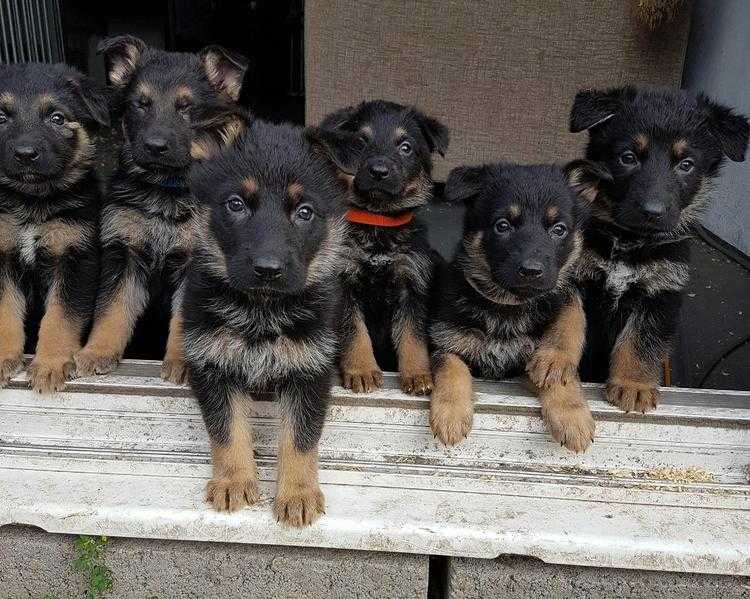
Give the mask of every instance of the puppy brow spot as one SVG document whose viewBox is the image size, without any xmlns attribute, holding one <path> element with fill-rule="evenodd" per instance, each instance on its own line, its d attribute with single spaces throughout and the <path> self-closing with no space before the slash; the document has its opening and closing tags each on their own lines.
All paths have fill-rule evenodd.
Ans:
<svg viewBox="0 0 750 599">
<path fill-rule="evenodd" d="M 181 85 L 176 88 L 175 92 L 175 96 L 178 101 L 191 101 L 193 98 L 193 92 L 191 88 L 186 85 Z"/>
<path fill-rule="evenodd" d="M 246 177 L 241 183 L 241 188 L 244 198 L 248 199 L 254 196 L 258 191 L 259 187 L 257 181 L 252 177 Z"/>
<path fill-rule="evenodd" d="M 287 189 L 287 195 L 293 202 L 297 203 L 302 200 L 304 189 L 300 183 L 296 182 L 289 185 Z"/>
<path fill-rule="evenodd" d="M 521 215 L 521 210 L 519 206 L 514 204 L 509 206 L 509 215 L 513 218 L 517 218 Z"/>
<path fill-rule="evenodd" d="M 546 214 L 548 219 L 553 220 L 557 218 L 559 216 L 560 212 L 558 207 L 556 206 L 552 206 L 547 209 Z"/>
<path fill-rule="evenodd" d="M 149 84 L 144 82 L 140 82 L 136 89 L 137 93 L 146 98 L 151 98 L 155 95 L 155 91 L 153 87 Z"/>
<path fill-rule="evenodd" d="M 675 158 L 680 159 L 685 155 L 689 147 L 689 144 L 687 140 L 683 138 L 675 140 L 672 146 L 672 151 Z"/>
<path fill-rule="evenodd" d="M 7 110 L 12 110 L 15 104 L 15 98 L 10 92 L 4 92 L 0 94 L 0 108 Z"/>
<path fill-rule="evenodd" d="M 649 137 L 645 134 L 641 133 L 641 134 L 636 135 L 633 141 L 636 148 L 639 152 L 644 152 L 648 149 L 649 143 Z"/>
<path fill-rule="evenodd" d="M 360 128 L 359 132 L 365 136 L 369 139 L 372 139 L 374 135 L 372 128 L 368 125 L 367 125 Z"/>
<path fill-rule="evenodd" d="M 35 104 L 38 109 L 40 113 L 45 113 L 53 107 L 56 103 L 56 98 L 49 93 L 45 93 L 37 97 Z"/>
<path fill-rule="evenodd" d="M 405 128 L 404 128 L 400 126 L 396 128 L 394 135 L 394 139 L 399 139 L 407 136 L 408 134 Z"/>
</svg>

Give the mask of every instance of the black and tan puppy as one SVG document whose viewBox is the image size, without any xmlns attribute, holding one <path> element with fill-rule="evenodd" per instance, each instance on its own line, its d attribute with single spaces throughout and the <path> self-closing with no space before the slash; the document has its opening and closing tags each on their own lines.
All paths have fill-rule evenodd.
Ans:
<svg viewBox="0 0 750 599">
<path fill-rule="evenodd" d="M 435 289 L 429 329 L 435 381 L 431 402 L 431 429 L 442 442 L 451 446 L 464 438 L 471 429 L 473 418 L 472 375 L 500 379 L 526 373 L 539 392 L 543 416 L 554 438 L 573 451 L 584 451 L 593 438 L 595 426 L 578 381 L 577 369 L 584 343 L 585 323 L 582 304 L 572 277 L 583 244 L 582 229 L 587 216 L 589 199 L 594 197 L 600 179 L 609 175 L 591 162 L 577 161 L 567 167 L 567 173 L 557 166 L 497 164 L 453 169 L 446 184 L 446 200 L 462 200 L 467 204 L 463 237 L 452 261 L 441 270 Z M 568 180 L 572 175 L 577 179 L 574 186 Z"/>
<path fill-rule="evenodd" d="M 121 118 L 123 138 L 120 160 L 111 182 L 101 219 L 102 272 L 93 328 L 86 346 L 76 356 L 78 375 L 110 372 L 121 358 L 140 318 L 148 311 L 159 314 L 159 321 L 170 323 L 162 376 L 176 383 L 183 382 L 185 375 L 181 346 L 181 318 L 179 308 L 183 291 L 183 281 L 192 243 L 192 232 L 195 222 L 195 203 L 188 190 L 186 175 L 191 162 L 191 145 L 196 127 L 192 114 L 195 106 L 228 106 L 238 98 L 245 68 L 243 60 L 217 47 L 210 47 L 198 54 L 174 53 L 147 47 L 137 38 L 122 36 L 103 41 L 98 49 L 105 55 L 108 80 L 112 89 L 114 110 Z"/>
<path fill-rule="evenodd" d="M 189 182 L 201 204 L 199 233 L 184 300 L 185 346 L 190 381 L 200 404 L 212 445 L 213 477 L 207 488 L 207 500 L 218 510 L 235 510 L 260 500 L 248 413 L 253 393 L 273 390 L 279 397 L 281 417 L 277 495 L 273 507 L 277 520 L 295 526 L 308 525 L 324 512 L 324 498 L 318 485 L 317 455 L 338 349 L 340 287 L 339 274 L 346 224 L 343 217 L 345 185 L 337 177 L 335 168 L 320 149 L 313 150 L 300 128 L 256 122 L 227 148 L 215 153 L 209 141 L 200 143 L 203 156 L 215 155 L 195 166 Z"/>
<path fill-rule="evenodd" d="M 586 156 L 607 166 L 613 178 L 593 205 L 593 219 L 585 237 L 584 252 L 577 277 L 584 293 L 589 332 L 582 368 L 583 380 L 607 381 L 607 400 L 627 411 L 646 411 L 657 406 L 662 360 L 668 356 L 677 324 L 682 291 L 689 277 L 689 241 L 691 229 L 705 203 L 707 185 L 718 173 L 725 156 L 734 161 L 743 161 L 748 141 L 748 119 L 704 97 L 677 90 L 624 88 L 605 91 L 583 91 L 577 95 L 571 112 L 570 130 L 576 132 L 588 129 L 590 136 Z"/>
<path fill-rule="evenodd" d="M 100 184 L 94 173 L 95 135 L 100 127 L 109 124 L 105 93 L 80 73 L 63 65 L 0 65 L 0 388 L 21 368 L 24 348 L 38 334 L 35 357 L 29 369 L 31 386 L 40 393 L 61 390 L 65 381 L 73 372 L 73 355 L 81 346 L 81 337 L 92 313 L 98 273 L 96 230 L 101 197 Z"/>
<path fill-rule="evenodd" d="M 450 136 L 446 127 L 413 107 L 382 101 L 371 101 L 336 111 L 324 119 L 320 127 L 320 136 L 335 159 L 341 175 L 350 184 L 348 220 L 350 224 L 343 278 L 345 299 L 343 345 L 340 367 L 344 386 L 357 392 L 368 391 L 382 385 L 381 367 L 394 368 L 390 356 L 397 355 L 401 386 L 405 392 L 427 395 L 432 387 L 426 339 L 426 316 L 428 297 L 436 261 L 434 252 L 429 247 L 424 224 L 414 217 L 414 211 L 432 198 L 431 157 L 434 152 L 445 154 Z"/>
</svg>

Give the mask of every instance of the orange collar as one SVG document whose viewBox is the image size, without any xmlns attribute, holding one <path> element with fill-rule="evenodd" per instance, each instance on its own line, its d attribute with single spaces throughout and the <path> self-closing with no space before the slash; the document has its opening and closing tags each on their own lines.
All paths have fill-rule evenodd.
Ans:
<svg viewBox="0 0 750 599">
<path fill-rule="evenodd" d="M 397 216 L 391 216 L 374 213 L 354 208 L 349 208 L 345 216 L 347 221 L 354 223 L 382 227 L 396 227 L 404 225 L 412 221 L 413 217 L 413 212 L 409 211 Z"/>
</svg>

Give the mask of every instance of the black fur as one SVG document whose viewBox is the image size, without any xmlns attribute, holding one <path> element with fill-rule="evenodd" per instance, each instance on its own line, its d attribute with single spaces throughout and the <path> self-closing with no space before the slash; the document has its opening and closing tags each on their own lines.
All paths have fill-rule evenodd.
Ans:
<svg viewBox="0 0 750 599">
<path fill-rule="evenodd" d="M 605 186 L 593 205 L 593 220 L 586 234 L 584 254 L 577 277 L 584 292 L 590 333 L 581 374 L 587 380 L 605 380 L 609 368 L 609 399 L 625 409 L 648 410 L 656 404 L 661 361 L 667 357 L 676 328 L 682 291 L 688 278 L 690 232 L 705 202 L 705 187 L 717 174 L 726 157 L 737 162 L 743 160 L 748 141 L 748 120 L 702 95 L 667 89 L 640 89 L 629 87 L 604 91 L 582 91 L 575 97 L 569 127 L 574 132 L 589 129 L 589 140 L 586 156 L 607 166 L 614 180 Z M 628 344 L 641 366 L 627 375 L 614 368 L 613 349 Z"/>
<path fill-rule="evenodd" d="M 409 366 L 402 354 L 408 350 L 399 347 L 414 338 L 418 345 L 425 346 L 427 302 L 437 256 L 428 244 L 425 225 L 416 217 L 409 223 L 394 227 L 384 227 L 353 223 L 350 227 L 349 246 L 342 279 L 345 297 L 343 342 L 345 355 L 357 332 L 357 321 L 363 319 L 373 347 L 372 378 L 347 364 L 346 358 L 341 362 L 344 385 L 359 391 L 380 385 L 379 367 L 400 370 L 403 390 L 418 393 L 430 392 L 426 345 L 423 349 L 425 368 L 421 369 L 417 361 Z M 449 133 L 444 125 L 413 107 L 384 101 L 370 101 L 336 111 L 325 118 L 316 134 L 328 150 L 345 179 L 350 180 L 351 190 L 347 200 L 352 207 L 381 215 L 398 216 L 424 205 L 432 198 L 432 153 L 437 152 L 443 155 L 449 144 Z M 398 355 L 398 365 L 394 362 L 393 355 Z"/>
<path fill-rule="evenodd" d="M 30 369 L 32 387 L 40 391 L 60 390 L 65 378 L 72 374 L 72 355 L 80 346 L 80 338 L 91 317 L 98 276 L 98 253 L 96 247 L 96 228 L 101 195 L 100 182 L 94 172 L 95 136 L 108 122 L 105 93 L 86 77 L 64 65 L 25 64 L 0 66 L 0 304 L 5 306 L 0 324 L 0 387 L 5 385 L 20 363 L 25 340 L 14 339 L 11 329 L 17 318 L 25 324 L 26 349 L 33 352 L 40 320 L 58 304 L 62 309 L 61 327 L 71 331 L 72 339 L 62 342 L 62 337 L 39 335 L 37 356 Z M 13 309 L 8 310 L 10 294 L 19 293 L 22 299 Z"/>
</svg>

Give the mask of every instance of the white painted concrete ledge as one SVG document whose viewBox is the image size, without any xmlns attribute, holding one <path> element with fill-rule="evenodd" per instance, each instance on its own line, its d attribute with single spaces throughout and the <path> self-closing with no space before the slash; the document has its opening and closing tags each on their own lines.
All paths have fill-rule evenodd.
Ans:
<svg viewBox="0 0 750 599">
<path fill-rule="evenodd" d="M 253 420 L 264 499 L 261 505 L 230 515 L 215 513 L 203 503 L 203 489 L 211 471 L 207 439 L 196 403 L 188 390 L 159 380 L 157 362 L 129 361 L 112 376 L 79 379 L 57 396 L 39 396 L 30 391 L 22 374 L 0 393 L 0 524 L 27 524 L 55 533 L 105 534 L 112 536 L 318 547 L 488 558 L 507 553 L 534 556 L 550 563 L 667 571 L 750 575 L 750 392 L 664 389 L 664 402 L 653 415 L 626 415 L 598 399 L 600 389 L 587 387 L 597 425 L 596 441 L 586 454 L 575 456 L 555 443 L 543 428 L 536 400 L 515 383 L 478 382 L 476 426 L 469 439 L 453 449 L 443 448 L 428 431 L 428 400 L 400 394 L 394 376 L 387 377 L 385 390 L 362 397 L 336 387 L 321 445 L 321 479 L 328 513 L 309 529 L 293 530 L 279 526 L 271 516 L 276 432 L 274 402 L 256 401 Z"/>
</svg>

